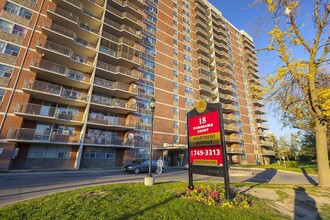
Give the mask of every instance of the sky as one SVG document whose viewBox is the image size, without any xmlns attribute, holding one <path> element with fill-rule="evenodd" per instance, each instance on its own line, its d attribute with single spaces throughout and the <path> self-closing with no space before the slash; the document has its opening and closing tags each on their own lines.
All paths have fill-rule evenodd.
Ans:
<svg viewBox="0 0 330 220">
<path fill-rule="evenodd" d="M 269 42 L 269 38 L 267 33 L 264 28 L 260 28 L 265 31 L 256 31 L 256 24 L 259 24 L 262 19 L 262 15 L 266 12 L 266 8 L 255 7 L 250 4 L 254 1 L 252 0 L 209 0 L 210 3 L 220 10 L 223 16 L 240 31 L 242 29 L 254 38 L 255 49 L 267 47 Z M 267 124 L 269 125 L 270 129 L 269 131 L 273 133 L 277 136 L 283 135 L 287 135 L 291 133 L 297 132 L 297 130 L 289 128 L 288 127 L 284 128 L 283 127 L 279 120 L 279 116 L 276 115 L 268 104 L 264 108 L 267 112 L 266 117 L 268 120 Z M 275 70 L 274 67 L 279 64 L 274 62 L 278 62 L 275 55 L 270 55 L 264 52 L 262 53 L 258 52 L 258 67 L 260 76 L 263 77 Z"/>
</svg>

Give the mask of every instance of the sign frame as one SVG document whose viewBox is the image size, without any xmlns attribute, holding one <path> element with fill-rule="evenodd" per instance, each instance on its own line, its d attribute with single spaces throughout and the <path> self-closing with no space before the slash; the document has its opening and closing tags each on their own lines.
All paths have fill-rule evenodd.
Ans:
<svg viewBox="0 0 330 220">
<path fill-rule="evenodd" d="M 230 187 L 228 167 L 228 162 L 226 150 L 223 114 L 221 103 L 209 103 L 204 100 L 200 100 L 197 104 L 195 108 L 188 112 L 187 113 L 187 132 L 188 154 L 189 170 L 188 174 L 189 180 L 189 189 L 194 189 L 193 180 L 193 173 L 198 174 L 207 175 L 211 176 L 224 177 L 226 199 L 230 201 Z M 197 116 L 200 121 L 200 118 L 206 115 L 210 115 L 210 112 L 213 116 L 216 114 L 218 120 L 211 125 L 219 129 L 212 130 L 212 135 L 208 135 L 212 139 L 214 133 L 217 138 L 213 141 L 217 142 L 213 146 L 209 146 L 213 140 L 205 141 L 206 146 L 200 146 L 195 142 L 192 143 L 193 137 L 196 137 L 196 134 L 192 132 L 193 129 L 191 122 Z M 222 161 L 221 165 L 217 164 L 217 165 L 208 166 L 207 164 L 203 164 L 203 159 L 201 164 L 193 164 L 191 160 L 192 157 L 191 152 L 192 149 L 199 149 L 203 148 L 208 149 L 208 147 L 218 147 L 222 154 L 221 160 L 216 160 L 217 162 Z M 207 134 L 205 138 L 204 136 L 203 139 L 207 139 Z M 216 144 L 220 142 L 220 146 Z M 192 133 L 195 135 L 192 137 Z M 220 140 L 217 140 L 218 136 Z M 203 142 L 200 143 L 203 145 Z M 211 161 L 214 163 L 214 160 Z M 208 164 L 212 164 L 211 162 Z"/>
</svg>

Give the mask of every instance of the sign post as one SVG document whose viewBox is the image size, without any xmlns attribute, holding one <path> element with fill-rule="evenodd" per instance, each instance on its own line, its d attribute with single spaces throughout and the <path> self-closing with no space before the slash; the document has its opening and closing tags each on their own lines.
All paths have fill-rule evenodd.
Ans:
<svg viewBox="0 0 330 220">
<path fill-rule="evenodd" d="M 194 189 L 193 180 L 193 174 L 200 174 L 204 175 L 224 177 L 226 195 L 226 199 L 230 200 L 230 190 L 228 170 L 228 164 L 227 160 L 224 130 L 222 115 L 221 103 L 208 103 L 204 100 L 200 100 L 195 108 L 187 113 L 188 139 L 189 174 L 189 189 Z"/>
</svg>

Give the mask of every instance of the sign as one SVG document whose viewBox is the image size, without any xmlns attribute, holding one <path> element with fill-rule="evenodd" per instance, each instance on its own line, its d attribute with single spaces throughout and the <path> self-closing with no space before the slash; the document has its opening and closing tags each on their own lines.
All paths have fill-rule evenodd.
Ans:
<svg viewBox="0 0 330 220">
<path fill-rule="evenodd" d="M 226 199 L 230 199 L 230 192 L 227 157 L 226 153 L 224 133 L 224 127 L 222 117 L 221 103 L 208 103 L 202 99 L 201 101 L 197 103 L 196 108 L 187 113 L 187 134 L 189 165 L 189 189 L 193 189 L 193 174 L 197 174 L 213 176 L 224 177 L 226 195 Z"/>
<path fill-rule="evenodd" d="M 221 166 L 200 166 L 192 165 L 192 167 L 193 173 L 198 174 L 212 176 L 223 177 L 224 175 L 224 168 Z"/>
</svg>

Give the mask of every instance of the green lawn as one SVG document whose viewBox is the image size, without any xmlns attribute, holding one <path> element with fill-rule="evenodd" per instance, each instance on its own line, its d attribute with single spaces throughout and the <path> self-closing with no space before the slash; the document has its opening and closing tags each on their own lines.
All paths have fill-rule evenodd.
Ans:
<svg viewBox="0 0 330 220">
<path fill-rule="evenodd" d="M 141 183 L 119 184 L 93 187 L 55 194 L 11 205 L 0 209 L 0 220 L 11 219 L 104 219 L 141 219 L 145 220 L 154 219 L 218 219 L 234 220 L 261 219 L 287 219 L 289 218 L 270 207 L 271 201 L 254 198 L 252 207 L 246 208 L 224 208 L 213 206 L 207 206 L 192 200 L 183 199 L 174 195 L 178 192 L 184 191 L 188 183 L 169 182 L 171 183 L 158 183 L 151 187 L 148 187 Z"/>
<path fill-rule="evenodd" d="M 235 167 L 254 168 L 263 168 L 267 169 L 271 168 L 273 169 L 291 171 L 296 172 L 303 173 L 303 170 L 305 170 L 307 174 L 317 174 L 318 171 L 317 166 L 313 165 L 300 164 L 294 161 L 288 161 L 287 164 L 286 169 L 282 161 L 280 165 L 276 164 L 278 163 L 274 163 L 267 165 L 231 165 L 231 167 Z"/>
</svg>

